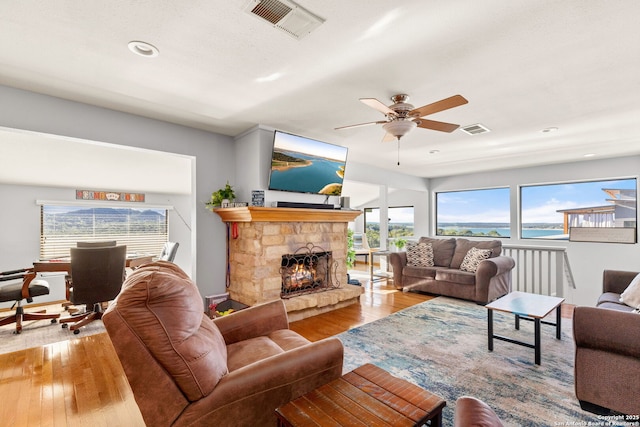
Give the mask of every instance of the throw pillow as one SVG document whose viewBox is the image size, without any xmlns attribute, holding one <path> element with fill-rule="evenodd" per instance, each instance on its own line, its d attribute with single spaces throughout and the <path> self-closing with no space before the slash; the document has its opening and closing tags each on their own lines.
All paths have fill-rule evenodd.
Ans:
<svg viewBox="0 0 640 427">
<path fill-rule="evenodd" d="M 433 247 L 430 243 L 408 242 L 407 245 L 407 266 L 424 267 L 434 267 L 433 251 Z"/>
<path fill-rule="evenodd" d="M 475 273 L 477 269 L 480 262 L 491 257 L 492 250 L 488 249 L 480 249 L 473 247 L 467 252 L 460 266 L 460 270 Z"/>
<path fill-rule="evenodd" d="M 637 308 L 640 308 L 640 274 L 638 274 L 632 281 L 621 295 L 620 297 L 620 301 L 629 306 Z"/>
</svg>

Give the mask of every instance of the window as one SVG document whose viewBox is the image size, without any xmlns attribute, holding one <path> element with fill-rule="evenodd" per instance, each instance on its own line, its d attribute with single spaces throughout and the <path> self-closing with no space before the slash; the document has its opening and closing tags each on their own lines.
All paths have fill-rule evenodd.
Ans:
<svg viewBox="0 0 640 427">
<path fill-rule="evenodd" d="M 509 188 L 487 189 L 462 191 L 442 192 L 436 193 L 436 236 L 475 236 L 510 237 L 510 193 Z"/>
<path fill-rule="evenodd" d="M 164 244 L 168 239 L 168 217 L 166 209 L 113 208 L 107 207 L 45 205 L 41 206 L 41 232 L 40 259 L 47 259 L 69 256 L 69 247 L 75 247 L 78 241 L 87 241 L 116 240 L 119 245 L 127 245 L 127 253 L 152 254 L 160 254 Z"/>
<path fill-rule="evenodd" d="M 414 236 L 414 206 L 403 206 L 401 207 L 390 207 L 387 209 L 388 217 L 388 237 L 391 239 L 402 237 Z M 380 208 L 365 208 L 365 230 L 370 248 L 380 248 Z"/>
<path fill-rule="evenodd" d="M 525 186 L 520 187 L 521 199 L 521 235 L 523 239 L 530 238 L 566 240 L 570 238 L 571 228 L 582 228 L 582 233 L 588 229 L 624 228 L 635 229 L 637 224 L 636 179 L 626 179 Z"/>
</svg>

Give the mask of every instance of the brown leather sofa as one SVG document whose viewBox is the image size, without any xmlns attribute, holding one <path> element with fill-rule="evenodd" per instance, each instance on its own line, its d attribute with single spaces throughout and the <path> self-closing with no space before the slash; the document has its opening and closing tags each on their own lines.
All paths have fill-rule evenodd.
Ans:
<svg viewBox="0 0 640 427">
<path fill-rule="evenodd" d="M 619 301 L 620 295 L 638 273 L 625 271 L 605 270 L 603 274 L 603 294 L 600 296 L 596 307 L 575 307 L 573 317 L 573 329 L 575 344 L 575 392 L 582 409 L 606 416 L 612 411 L 629 415 L 640 415 L 640 314 L 633 312 L 633 308 Z"/>
<path fill-rule="evenodd" d="M 459 298 L 474 301 L 480 304 L 485 304 L 506 294 L 511 291 L 511 272 L 515 265 L 513 258 L 501 255 L 502 249 L 502 244 L 499 240 L 481 241 L 473 241 L 462 238 L 436 238 L 420 237 L 419 242 L 432 244 L 434 267 L 420 267 L 408 265 L 407 251 L 390 253 L 389 259 L 393 272 L 393 282 L 395 287 L 404 291 L 416 291 Z M 473 247 L 480 249 L 488 249 L 492 251 L 490 258 L 480 262 L 475 272 L 461 271 L 460 267 L 468 251 Z"/>
<path fill-rule="evenodd" d="M 179 267 L 169 262 L 161 261 L 144 265 L 133 272 L 124 283 L 121 292 L 102 317 L 103 321 L 126 374 L 146 424 L 152 426 L 259 426 L 276 425 L 275 408 L 339 377 L 342 373 L 343 347 L 339 339 L 331 338 L 312 343 L 288 328 L 288 319 L 282 300 L 249 308 L 211 321 L 203 312 L 203 302 L 196 286 Z"/>
</svg>

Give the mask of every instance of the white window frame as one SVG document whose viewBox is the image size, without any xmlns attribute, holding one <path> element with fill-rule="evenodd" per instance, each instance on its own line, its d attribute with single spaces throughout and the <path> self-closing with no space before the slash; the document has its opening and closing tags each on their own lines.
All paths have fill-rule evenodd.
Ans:
<svg viewBox="0 0 640 427">
<path fill-rule="evenodd" d="M 169 211 L 174 208 L 170 206 L 161 206 L 134 204 L 68 201 L 39 201 L 35 202 L 41 207 L 40 240 L 40 260 L 66 257 L 70 255 L 69 249 L 76 246 L 78 241 L 106 241 L 115 240 L 118 245 L 127 245 L 127 254 L 150 255 L 159 255 L 165 242 L 168 242 L 169 224 Z M 95 227 L 95 216 L 92 220 L 91 227 L 83 233 L 73 233 L 54 235 L 45 230 L 45 214 L 46 207 L 75 207 L 79 209 L 106 208 L 120 209 L 125 208 L 138 211 L 145 210 L 164 210 L 164 221 L 158 223 L 158 227 L 150 233 L 139 233 L 129 227 L 121 231 L 106 230 Z"/>
</svg>

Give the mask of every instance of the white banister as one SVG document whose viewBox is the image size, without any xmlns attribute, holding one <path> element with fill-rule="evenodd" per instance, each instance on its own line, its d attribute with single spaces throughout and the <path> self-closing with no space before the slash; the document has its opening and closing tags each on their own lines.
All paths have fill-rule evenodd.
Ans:
<svg viewBox="0 0 640 427">
<path fill-rule="evenodd" d="M 504 254 L 515 259 L 515 267 L 512 272 L 512 290 L 562 297 L 565 295 L 565 274 L 567 278 L 566 285 L 575 288 L 574 282 L 565 247 L 530 246 L 518 245 L 503 245 Z"/>
</svg>

